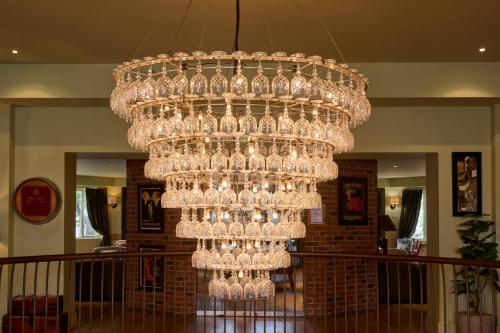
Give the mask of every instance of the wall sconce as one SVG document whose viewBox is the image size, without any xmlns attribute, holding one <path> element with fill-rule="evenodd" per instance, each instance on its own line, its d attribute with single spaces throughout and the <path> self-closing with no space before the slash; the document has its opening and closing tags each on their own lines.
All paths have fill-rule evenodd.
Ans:
<svg viewBox="0 0 500 333">
<path fill-rule="evenodd" d="M 108 205 L 112 207 L 112 208 L 116 208 L 117 206 L 117 197 L 115 196 L 108 196 L 107 201 L 108 201 Z"/>
<path fill-rule="evenodd" d="M 395 209 L 398 204 L 399 206 L 399 197 L 390 197 L 389 200 L 389 205 L 391 209 Z"/>
</svg>

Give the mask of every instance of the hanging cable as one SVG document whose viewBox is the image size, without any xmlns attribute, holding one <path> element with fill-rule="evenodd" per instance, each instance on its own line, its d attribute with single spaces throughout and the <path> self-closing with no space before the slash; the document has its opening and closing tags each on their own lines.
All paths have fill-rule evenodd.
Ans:
<svg viewBox="0 0 500 333">
<path fill-rule="evenodd" d="M 199 44 L 198 45 L 198 50 L 201 50 L 202 45 L 204 40 L 206 29 L 207 18 L 210 17 L 210 14 L 213 0 L 209 0 L 209 3 L 207 11 L 207 15 L 204 15 L 203 23 L 202 27 L 202 31 Z"/>
<path fill-rule="evenodd" d="M 165 5 L 163 9 L 160 12 L 156 19 L 153 23 L 142 41 L 139 45 L 134 54 L 132 58 L 136 58 L 139 53 L 142 49 L 144 45 L 149 39 L 152 33 L 156 27 L 158 23 L 164 14 L 166 10 L 167 6 Z"/>
<path fill-rule="evenodd" d="M 316 9 L 316 6 L 312 6 L 315 14 L 319 20 L 323 28 L 327 34 L 331 42 L 337 51 L 343 63 L 346 63 L 346 61 L 337 44 L 333 36 L 328 29 L 323 19 L 318 13 Z"/>
<path fill-rule="evenodd" d="M 175 48 L 176 43 L 181 31 L 183 26 L 189 10 L 192 2 L 192 0 L 189 0 L 188 4 L 184 12 L 184 14 L 181 21 L 179 26 L 176 32 L 173 42 L 173 47 Z"/>
<path fill-rule="evenodd" d="M 236 0 L 236 4 L 235 8 L 236 14 L 236 18 L 235 33 L 233 45 L 233 51 L 238 51 L 239 49 L 239 37 L 240 17 L 240 0 Z"/>
<path fill-rule="evenodd" d="M 267 13 L 269 12 L 266 9 L 265 14 L 265 19 L 266 27 L 270 44 L 271 46 L 271 50 L 274 54 L 274 45 L 271 32 L 269 21 Z M 267 0 L 263 0 L 266 2 L 267 4 Z"/>
</svg>

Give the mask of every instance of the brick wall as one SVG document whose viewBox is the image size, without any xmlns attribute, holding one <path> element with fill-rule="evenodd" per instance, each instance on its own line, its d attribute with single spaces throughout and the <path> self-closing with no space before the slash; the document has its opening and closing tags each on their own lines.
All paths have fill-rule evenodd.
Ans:
<svg viewBox="0 0 500 333">
<path fill-rule="evenodd" d="M 318 189 L 323 198 L 324 224 L 320 225 L 307 224 L 307 235 L 303 242 L 303 251 L 311 252 L 375 253 L 377 248 L 377 164 L 375 160 L 338 160 L 339 176 L 366 177 L 368 186 L 368 226 L 340 226 L 337 222 L 337 181 L 319 184 Z M 324 313 L 325 305 L 328 313 L 349 311 L 371 309 L 376 306 L 376 268 L 374 262 L 359 261 L 355 263 L 351 261 L 317 260 L 307 259 L 305 263 L 305 306 L 308 315 Z M 127 189 L 126 230 L 127 246 L 130 251 L 137 251 L 140 244 L 162 245 L 168 251 L 195 251 L 195 241 L 175 238 L 175 226 L 180 218 L 180 210 L 172 209 L 165 209 L 165 232 L 161 234 L 138 234 L 137 186 L 141 184 L 150 184 L 155 183 L 144 177 L 144 160 L 127 160 Z M 176 312 L 193 312 L 195 308 L 195 273 L 191 266 L 190 258 L 166 258 L 164 269 L 164 282 L 165 292 L 156 292 L 156 309 L 162 311 L 165 305 L 167 312 L 172 312 L 175 305 Z M 126 297 L 128 305 L 140 307 L 144 304 L 149 308 L 153 308 L 153 293 L 146 290 L 145 299 L 143 290 L 138 288 L 139 260 L 133 260 L 126 263 Z"/>
<path fill-rule="evenodd" d="M 126 298 L 128 306 L 140 308 L 144 305 L 149 309 L 153 309 L 153 299 L 156 303 L 155 308 L 159 311 L 163 311 L 164 305 L 167 312 L 173 312 L 174 306 L 177 313 L 188 312 L 195 312 L 195 272 L 191 265 L 191 257 L 165 258 L 164 267 L 164 291 L 153 292 L 148 290 L 139 289 L 139 260 L 128 260 L 126 264 Z M 164 209 L 164 216 L 165 229 L 163 234 L 149 233 L 138 233 L 138 185 L 145 184 L 154 184 L 155 182 L 144 177 L 144 160 L 127 160 L 127 166 L 126 231 L 127 247 L 129 251 L 138 251 L 140 245 L 145 244 L 163 246 L 166 251 L 184 251 L 191 252 L 195 250 L 196 242 L 192 240 L 180 239 L 175 236 L 175 227 L 180 218 L 180 209 Z"/>
<path fill-rule="evenodd" d="M 304 252 L 377 253 L 377 247 L 377 164 L 376 160 L 341 160 L 337 161 L 339 168 L 339 176 L 356 177 L 366 177 L 368 192 L 368 225 L 352 226 L 338 225 L 338 206 L 337 181 L 333 181 L 319 184 L 318 191 L 322 196 L 323 202 L 323 224 L 307 224 L 307 230 L 306 237 L 303 242 Z M 324 313 L 325 305 L 328 313 L 350 311 L 374 308 L 376 304 L 376 270 L 375 263 L 361 261 L 325 259 L 308 259 L 305 263 L 305 291 L 306 307 L 308 315 Z"/>
</svg>

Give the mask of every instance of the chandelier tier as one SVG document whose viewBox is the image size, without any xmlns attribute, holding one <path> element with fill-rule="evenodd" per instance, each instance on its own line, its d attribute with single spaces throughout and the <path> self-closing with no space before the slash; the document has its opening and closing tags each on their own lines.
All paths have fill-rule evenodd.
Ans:
<svg viewBox="0 0 500 333">
<path fill-rule="evenodd" d="M 150 153 L 144 170 L 146 178 L 166 182 L 166 190 L 161 199 L 163 208 L 182 208 L 181 218 L 176 227 L 177 237 L 197 239 L 197 248 L 192 257 L 193 267 L 214 270 L 213 278 L 209 285 L 209 295 L 233 300 L 263 298 L 274 296 L 274 286 L 268 271 L 290 266 L 290 256 L 286 249 L 286 242 L 292 238 L 305 238 L 306 227 L 302 220 L 303 210 L 321 208 L 321 198 L 316 187 L 318 182 L 335 179 L 339 172 L 332 156 L 351 150 L 355 142 L 349 129 L 363 123 L 371 116 L 371 106 L 364 93 L 369 82 L 363 75 L 343 64 L 316 56 L 306 57 L 302 54 L 295 54 L 254 52 L 250 55 L 238 50 L 229 55 L 218 50 L 209 54 L 198 51 L 190 55 L 183 53 L 138 59 L 119 65 L 114 72 L 116 83 L 110 101 L 113 112 L 132 124 L 128 132 L 128 141 L 133 148 Z"/>
</svg>

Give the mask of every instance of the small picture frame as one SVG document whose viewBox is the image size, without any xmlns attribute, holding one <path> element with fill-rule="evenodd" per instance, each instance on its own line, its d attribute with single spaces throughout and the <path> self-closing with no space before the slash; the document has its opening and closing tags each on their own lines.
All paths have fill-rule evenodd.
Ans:
<svg viewBox="0 0 500 333">
<path fill-rule="evenodd" d="M 347 226 L 350 225 L 368 225 L 367 184 L 367 179 L 362 177 L 338 177 L 338 224 Z"/>
<path fill-rule="evenodd" d="M 139 289 L 152 290 L 156 287 L 156 290 L 163 290 L 164 275 L 164 257 L 139 257 Z M 139 247 L 139 252 L 152 252 L 157 251 L 159 252 L 164 251 L 164 246 L 159 245 L 141 244 Z"/>
<path fill-rule="evenodd" d="M 482 215 L 482 179 L 481 156 L 481 152 L 452 152 L 452 204 L 453 216 L 478 215 Z"/>
<path fill-rule="evenodd" d="M 164 211 L 161 205 L 161 197 L 164 191 L 164 185 L 160 184 L 151 184 L 147 185 L 138 185 L 138 233 L 164 233 Z"/>
</svg>

